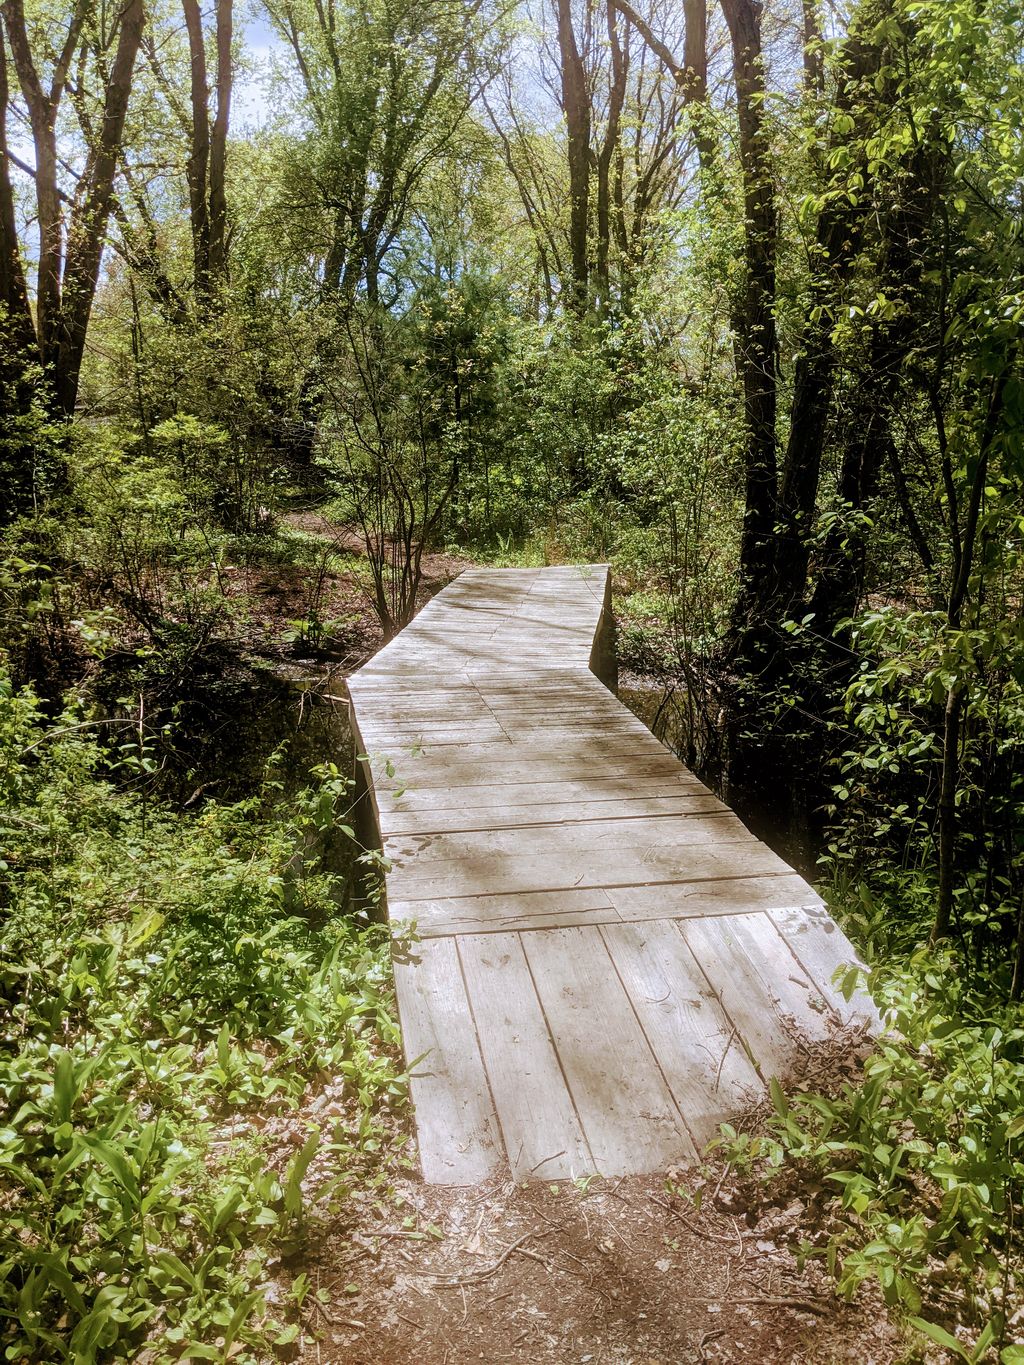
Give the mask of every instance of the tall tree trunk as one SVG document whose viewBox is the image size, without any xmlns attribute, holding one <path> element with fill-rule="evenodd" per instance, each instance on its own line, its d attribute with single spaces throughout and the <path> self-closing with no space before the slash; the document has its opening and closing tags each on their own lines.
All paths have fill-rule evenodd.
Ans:
<svg viewBox="0 0 1024 1365">
<path fill-rule="evenodd" d="M 34 146 L 36 199 L 38 234 L 38 259 L 36 283 L 36 328 L 41 357 L 46 368 L 55 362 L 59 343 L 63 256 L 63 224 L 58 180 L 57 111 L 65 90 L 71 61 L 76 51 L 84 17 L 84 7 L 80 0 L 73 13 L 52 73 L 49 92 L 45 90 L 33 60 L 22 0 L 3 0 L 0 6 L 5 20 L 12 57 L 28 111 Z"/>
<path fill-rule="evenodd" d="M 17 232 L 7 139 L 7 114 L 9 95 L 6 45 L 0 24 L 0 526 L 32 508 L 36 491 L 38 454 L 26 416 L 31 413 L 34 395 L 33 373 L 39 354 Z"/>
<path fill-rule="evenodd" d="M 955 883 L 955 870 L 958 824 L 956 800 L 960 775 L 960 751 L 963 712 L 967 701 L 967 682 L 958 674 L 948 688 L 944 716 L 938 826 L 938 895 L 931 936 L 933 944 L 947 935 L 951 925 Z M 947 605 L 947 630 L 952 636 L 960 632 L 977 542 L 990 455 L 1002 420 L 1005 390 L 1016 354 L 1011 350 L 1004 370 L 992 381 L 987 411 L 962 529 L 959 533 L 959 550 Z M 956 518 L 952 506 L 949 513 Z"/>
<path fill-rule="evenodd" d="M 822 46 L 822 35 L 819 8 L 820 0 L 802 0 L 804 85 L 806 93 L 813 98 L 820 99 L 824 93 L 824 60 Z"/>
<path fill-rule="evenodd" d="M 227 227 L 226 160 L 233 78 L 232 49 L 233 18 L 232 11 L 232 0 L 217 0 L 216 24 L 217 72 L 217 108 L 211 136 L 209 171 L 209 264 L 211 276 L 218 280 L 224 277 L 227 266 Z"/>
<path fill-rule="evenodd" d="M 646 44 L 672 75 L 680 89 L 687 105 L 694 105 L 694 135 L 702 171 L 708 173 L 717 169 L 717 147 L 703 114 L 707 96 L 707 0 L 683 0 L 685 26 L 683 62 L 679 62 L 664 42 L 658 38 L 649 25 L 628 0 L 611 0 L 612 4 L 636 29 Z"/>
<path fill-rule="evenodd" d="M 815 513 L 835 374 L 836 352 L 833 336 L 839 308 L 863 242 L 866 191 L 862 185 L 854 198 L 845 194 L 850 167 L 844 167 L 832 182 L 825 182 L 825 201 L 818 214 L 809 263 L 811 279 L 806 321 L 795 366 L 788 439 L 781 476 L 775 564 L 770 586 L 774 599 L 762 602 L 763 611 L 785 616 L 805 596 L 809 561 L 808 539 Z M 879 68 L 883 49 L 856 30 L 848 36 L 840 56 L 835 104 L 838 116 L 853 115 L 863 97 L 863 82 Z M 860 119 L 854 136 L 845 131 L 833 135 L 832 142 L 858 149 L 865 132 Z"/>
<path fill-rule="evenodd" d="M 59 345 L 54 380 L 59 411 L 69 416 L 74 412 L 89 319 L 96 290 L 106 231 L 112 205 L 113 185 L 120 158 L 122 137 L 145 18 L 142 0 L 128 0 L 121 15 L 117 47 L 106 86 L 103 116 L 97 145 L 90 150 L 83 177 L 86 190 L 81 210 L 74 213 L 70 226 L 62 290 Z"/>
<path fill-rule="evenodd" d="M 589 282 L 588 253 L 590 152 L 590 101 L 585 70 L 574 31 L 570 0 L 557 0 L 557 28 L 561 70 L 562 104 L 567 130 L 570 203 L 570 256 L 572 276 L 568 293 L 569 307 L 578 315 L 582 315 L 587 309 Z"/>
<path fill-rule="evenodd" d="M 620 120 L 625 98 L 628 69 L 628 58 L 619 39 L 617 16 L 613 0 L 607 0 L 606 13 L 611 69 L 607 123 L 603 140 L 596 158 L 596 231 L 595 278 L 600 303 L 607 308 L 610 292 L 610 251 L 612 235 L 611 209 L 612 203 L 612 172 L 613 158 L 619 147 Z M 628 270 L 628 263 L 623 261 L 623 271 Z"/>
<path fill-rule="evenodd" d="M 185 173 L 189 190 L 191 228 L 193 247 L 193 269 L 196 292 L 201 296 L 207 293 L 210 280 L 210 226 L 207 194 L 210 164 L 209 93 L 204 32 L 199 0 L 182 0 L 190 54 L 191 141 Z"/>
<path fill-rule="evenodd" d="M 7 133 L 7 112 L 9 104 L 9 88 L 6 45 L 2 26 L 0 26 L 0 306 L 3 346 L 0 350 L 0 367 L 11 359 L 11 350 L 28 355 L 34 349 L 36 340 L 16 225 L 13 188 L 11 183 Z"/>
<path fill-rule="evenodd" d="M 741 584 L 738 613 L 743 619 L 771 571 L 777 499 L 776 411 L 777 407 L 776 266 L 778 225 L 769 135 L 765 119 L 765 89 L 760 26 L 760 5 L 754 0 L 721 0 L 731 37 L 745 211 L 744 252 L 745 277 L 742 300 L 738 313 L 738 352 L 744 398 L 745 440 L 745 509 L 740 552 Z"/>
<path fill-rule="evenodd" d="M 64 250 L 56 132 L 58 110 L 67 84 L 70 65 L 80 45 L 85 12 L 80 2 L 74 11 L 52 71 L 49 92 L 44 89 L 32 55 L 22 0 L 0 0 L 14 64 L 30 115 L 36 159 L 35 175 L 39 244 L 36 298 L 36 335 L 56 414 L 68 418 L 74 409 L 89 317 L 96 289 L 126 113 L 144 24 L 143 0 L 128 0 L 120 16 L 116 51 L 105 89 L 103 115 L 96 141 L 90 149 L 74 201 Z"/>
</svg>

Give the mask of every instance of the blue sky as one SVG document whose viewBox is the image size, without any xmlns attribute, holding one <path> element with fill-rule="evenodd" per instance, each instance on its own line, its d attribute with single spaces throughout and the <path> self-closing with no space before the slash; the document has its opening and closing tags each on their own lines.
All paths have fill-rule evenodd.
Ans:
<svg viewBox="0 0 1024 1365">
<path fill-rule="evenodd" d="M 286 56 L 288 50 L 278 37 L 266 17 L 261 14 L 254 14 L 245 21 L 242 27 L 247 64 L 256 69 L 251 73 L 239 71 L 236 76 L 233 98 L 233 122 L 236 132 L 265 125 L 275 113 L 266 89 L 266 72 L 274 59 Z"/>
</svg>

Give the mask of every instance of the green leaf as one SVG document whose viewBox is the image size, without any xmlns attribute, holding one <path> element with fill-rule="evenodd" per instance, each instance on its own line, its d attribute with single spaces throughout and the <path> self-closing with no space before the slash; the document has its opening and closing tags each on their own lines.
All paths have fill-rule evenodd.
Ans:
<svg viewBox="0 0 1024 1365">
<path fill-rule="evenodd" d="M 216 1043 L 217 1056 L 220 1067 L 225 1072 L 229 1070 L 230 1056 L 230 1035 L 227 1022 L 224 1022 L 218 1033 Z"/>
<path fill-rule="evenodd" d="M 225 1351 L 232 1345 L 239 1331 L 257 1305 L 264 1300 L 264 1292 L 261 1288 L 249 1293 L 237 1307 L 225 1331 L 224 1344 Z"/>
<path fill-rule="evenodd" d="M 950 1351 L 960 1359 L 970 1361 L 970 1356 L 959 1341 L 943 1328 L 918 1317 L 912 1317 L 908 1320 L 914 1327 L 939 1345 Z"/>
<path fill-rule="evenodd" d="M 289 1165 L 284 1184 L 284 1205 L 286 1213 L 293 1217 L 298 1217 L 302 1209 L 302 1181 L 314 1156 L 320 1145 L 320 1131 L 316 1127 L 311 1132 L 302 1148 Z"/>
<path fill-rule="evenodd" d="M 70 1121 L 74 1101 L 77 1097 L 74 1072 L 74 1060 L 69 1051 L 63 1050 L 59 1055 L 55 1064 L 53 1089 L 54 1099 L 54 1116 L 59 1125 Z"/>
<path fill-rule="evenodd" d="M 139 1193 L 138 1181 L 125 1153 L 111 1143 L 89 1136 L 82 1136 L 83 1146 L 106 1167 L 127 1192 L 138 1199 Z"/>
</svg>

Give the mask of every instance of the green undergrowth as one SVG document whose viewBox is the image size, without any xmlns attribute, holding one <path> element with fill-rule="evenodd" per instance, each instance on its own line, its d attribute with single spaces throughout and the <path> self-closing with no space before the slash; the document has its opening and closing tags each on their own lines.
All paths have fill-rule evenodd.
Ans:
<svg viewBox="0 0 1024 1365">
<path fill-rule="evenodd" d="M 763 1180 L 822 1190 L 821 1221 L 827 1235 L 801 1244 L 801 1255 L 824 1257 L 841 1294 L 851 1298 L 865 1281 L 877 1281 L 887 1304 L 899 1311 L 919 1334 L 957 1359 L 1020 1365 L 1024 1357 L 1024 1251 L 1021 1233 L 1024 1173 L 1024 1011 L 975 974 L 958 953 L 920 948 L 894 968 L 877 967 L 867 981 L 888 1027 L 855 1079 L 820 1093 L 786 1094 L 776 1080 L 771 1081 L 772 1115 L 754 1136 L 725 1127 L 718 1145 L 734 1166 Z"/>
<path fill-rule="evenodd" d="M 101 744 L 80 709 L 48 720 L 32 694 L 0 681 L 0 1108 L 0 1350 L 12 1361 L 261 1360 L 296 1337 L 301 1286 L 269 1307 L 268 1286 L 282 1259 L 300 1250 L 314 1216 L 341 1203 L 354 1184 L 387 1180 L 382 1150 L 397 1143 L 389 1114 L 404 1103 L 405 1081 L 398 1071 L 385 942 L 380 931 L 337 914 L 335 878 L 310 856 L 318 829 L 343 822 L 349 783 L 330 766 L 317 771 L 312 785 L 282 808 L 271 785 L 248 800 L 184 815 L 148 797 L 147 756 L 136 756 L 130 784 L 110 767 L 129 760 Z M 333 1117 L 316 1126 L 299 1107 L 329 1081 L 345 1083 Z M 310 1166 L 318 1177 L 311 1205 Z"/>
</svg>

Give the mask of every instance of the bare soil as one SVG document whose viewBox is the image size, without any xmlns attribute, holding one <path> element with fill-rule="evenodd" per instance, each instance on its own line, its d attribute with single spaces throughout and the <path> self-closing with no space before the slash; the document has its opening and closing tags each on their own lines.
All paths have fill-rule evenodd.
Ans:
<svg viewBox="0 0 1024 1365">
<path fill-rule="evenodd" d="M 219 572 L 219 587 L 230 599 L 244 604 L 246 621 L 245 644 L 250 651 L 287 666 L 299 662 L 328 665 L 342 677 L 361 666 L 385 643 L 364 578 L 341 563 L 327 561 L 319 584 L 316 571 L 307 565 L 263 563 L 229 566 Z M 345 556 L 364 556 L 363 543 L 354 529 L 337 524 L 316 510 L 288 512 L 282 519 L 284 526 L 316 536 Z M 423 605 L 472 562 L 444 551 L 424 553 L 418 607 Z M 316 614 L 326 628 L 316 647 L 294 638 L 296 625 L 307 617 L 314 593 Z"/>
<path fill-rule="evenodd" d="M 312 1221 L 305 1251 L 281 1269 L 309 1277 L 300 1335 L 290 1357 L 304 1365 L 464 1365 L 485 1360 L 490 1365 L 667 1365 L 750 1361 L 764 1365 L 888 1365 L 919 1359 L 875 1292 L 865 1288 L 852 1305 L 838 1300 L 820 1257 L 829 1233 L 825 1194 L 819 1189 L 753 1185 L 721 1167 L 611 1180 L 517 1184 L 499 1179 L 468 1189 L 425 1185 L 414 1172 L 393 1173 L 387 1188 L 356 1183 L 340 1212 Z M 257 603 L 251 617 L 255 646 L 280 657 L 287 625 L 304 614 L 310 569 L 283 565 L 238 571 L 233 590 Z M 335 623 L 323 651 L 335 670 L 346 674 L 370 657 L 383 641 L 370 604 L 355 574 L 328 570 L 320 614 Z M 347 1109 L 340 1081 L 298 1114 L 276 1116 L 263 1126 L 273 1165 L 283 1166 L 312 1123 Z M 358 537 L 314 512 L 288 514 L 287 525 L 333 540 L 346 553 L 361 553 Z M 470 564 L 444 553 L 424 556 L 424 601 Z M 332 1172 L 318 1156 L 308 1184 L 328 1183 Z M 410 1138 L 411 1117 L 395 1121 L 394 1139 Z"/>
<path fill-rule="evenodd" d="M 766 1184 L 713 1159 L 703 1166 L 619 1179 L 516 1183 L 506 1178 L 466 1189 L 425 1185 L 416 1174 L 410 1112 L 382 1116 L 388 1135 L 380 1162 L 391 1178 L 374 1189 L 357 1179 L 339 1210 L 311 1222 L 305 1249 L 285 1267 L 292 1276 L 302 1270 L 309 1280 L 296 1356 L 301 1365 L 463 1365 L 483 1361 L 491 1365 L 666 1365 L 755 1362 L 759 1365 L 888 1365 L 942 1356 L 909 1342 L 872 1285 L 864 1286 L 853 1304 L 837 1298 L 822 1255 L 839 1222 L 831 1193 L 795 1166 Z M 298 1115 L 279 1115 L 266 1133 L 281 1168 L 312 1122 L 345 1118 L 351 1101 L 341 1081 L 334 1081 Z M 800 1082 L 827 1090 L 854 1076 L 869 1048 L 840 1037 L 807 1055 Z M 744 1133 L 762 1131 L 773 1106 L 768 1101 L 735 1121 Z M 309 1174 L 310 1194 L 330 1186 L 329 1158 L 318 1156 Z"/>
<path fill-rule="evenodd" d="M 596 1365 L 669 1365 L 678 1362 L 848 1363 L 886 1365 L 905 1358 L 905 1346 L 880 1301 L 865 1293 L 854 1306 L 836 1300 L 820 1261 L 799 1262 L 794 1245 L 814 1231 L 814 1209 L 801 1199 L 756 1207 L 728 1180 L 696 1211 L 691 1201 L 667 1190 L 664 1176 L 576 1184 L 494 1183 L 470 1189 L 431 1187 L 412 1179 L 401 1181 L 389 1205 L 366 1211 L 358 1226 L 328 1231 L 305 1267 L 312 1283 L 301 1361 L 380 1365 L 419 1360 L 426 1365 L 460 1365 L 464 1362 L 592 1362 Z"/>
</svg>

